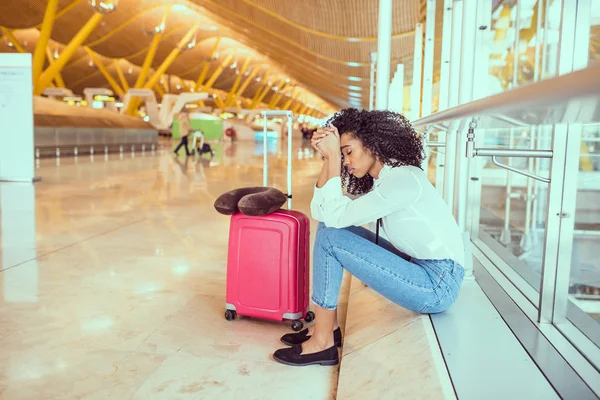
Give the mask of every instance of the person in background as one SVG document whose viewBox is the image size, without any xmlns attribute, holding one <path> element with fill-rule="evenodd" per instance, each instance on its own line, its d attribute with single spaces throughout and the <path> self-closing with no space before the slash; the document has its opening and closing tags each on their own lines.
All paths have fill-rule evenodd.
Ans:
<svg viewBox="0 0 600 400">
<path fill-rule="evenodd" d="M 192 156 L 188 148 L 188 137 L 191 131 L 191 126 L 189 118 L 189 114 L 188 110 L 184 108 L 177 116 L 179 123 L 179 129 L 181 137 L 181 141 L 174 151 L 177 156 L 181 147 L 185 147 L 187 157 L 188 156 Z"/>
</svg>

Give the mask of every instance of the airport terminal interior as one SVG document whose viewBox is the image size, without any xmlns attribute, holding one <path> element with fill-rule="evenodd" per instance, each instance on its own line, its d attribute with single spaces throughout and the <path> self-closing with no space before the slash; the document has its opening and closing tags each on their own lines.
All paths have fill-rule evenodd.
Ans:
<svg viewBox="0 0 600 400">
<path fill-rule="evenodd" d="M 600 246 L 600 0 L 0 0 L 0 400 L 82 399 L 317 399 L 469 399 L 600 399 L 600 260 L 596 251 Z M 397 111 L 409 120 L 424 148 L 423 171 L 453 217 L 464 245 L 464 279 L 456 302 L 442 313 L 417 313 L 401 307 L 345 271 L 336 312 L 343 337 L 336 365 L 289 366 L 276 361 L 273 352 L 285 346 L 279 338 L 317 324 L 310 297 L 317 223 L 311 212 L 311 202 L 324 160 L 310 140 L 341 109 Z M 289 240 L 293 248 L 306 246 L 283 273 L 276 241 L 236 233 L 238 220 L 266 225 L 274 215 L 301 215 L 275 209 L 268 215 L 221 214 L 215 206 L 222 195 L 235 189 L 266 186 L 280 190 L 282 207 L 308 216 L 309 237 Z M 251 305 L 250 286 L 278 304 L 264 317 L 266 306 Z M 281 257 L 292 260 L 296 250 L 282 246 Z M 376 220 L 365 227 L 379 232 Z M 254 244 L 238 245 L 242 237 Z"/>
</svg>

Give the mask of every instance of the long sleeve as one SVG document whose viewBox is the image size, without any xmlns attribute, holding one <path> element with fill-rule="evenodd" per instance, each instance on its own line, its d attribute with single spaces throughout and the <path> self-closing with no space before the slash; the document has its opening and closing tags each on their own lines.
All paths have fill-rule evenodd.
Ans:
<svg viewBox="0 0 600 400">
<path fill-rule="evenodd" d="M 314 218 L 325 223 L 326 227 L 343 228 L 350 226 L 357 226 L 371 222 L 408 207 L 418 199 L 422 191 L 421 183 L 408 168 L 396 168 L 391 176 L 387 177 L 374 187 L 372 191 L 354 200 L 343 195 L 341 187 L 341 177 L 336 177 L 331 179 L 320 189 L 315 188 L 315 193 L 311 206 L 311 211 Z"/>
<path fill-rule="evenodd" d="M 318 188 L 315 184 L 313 197 L 310 205 L 312 218 L 323 223 L 324 219 L 321 209 L 322 203 L 323 203 L 322 188 Z"/>
</svg>

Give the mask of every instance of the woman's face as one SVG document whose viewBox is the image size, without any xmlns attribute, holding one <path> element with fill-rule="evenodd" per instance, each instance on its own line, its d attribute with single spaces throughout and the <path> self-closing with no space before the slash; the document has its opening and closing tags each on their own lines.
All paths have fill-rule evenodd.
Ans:
<svg viewBox="0 0 600 400">
<path fill-rule="evenodd" d="M 373 173 L 376 168 L 378 163 L 375 157 L 374 157 L 363 147 L 362 142 L 353 135 L 348 133 L 345 133 L 340 136 L 341 149 L 344 159 L 344 164 L 348 169 L 349 173 L 358 178 L 362 178 L 368 173 L 377 178 L 379 170 L 375 176 Z"/>
</svg>

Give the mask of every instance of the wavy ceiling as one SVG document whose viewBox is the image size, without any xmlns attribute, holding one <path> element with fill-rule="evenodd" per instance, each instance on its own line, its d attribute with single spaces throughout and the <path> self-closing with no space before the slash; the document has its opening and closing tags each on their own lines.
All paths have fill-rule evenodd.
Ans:
<svg viewBox="0 0 600 400">
<path fill-rule="evenodd" d="M 167 71 L 177 83 L 171 91 L 184 90 L 185 80 L 196 81 L 212 51 L 217 37 L 222 38 L 217 49 L 220 58 L 209 61 L 208 77 L 220 64 L 227 53 L 236 52 L 236 68 L 227 68 L 212 87 L 229 92 L 236 79 L 236 72 L 247 58 L 251 59 L 249 69 L 260 68 L 259 78 L 268 70 L 272 71 L 271 80 L 273 84 L 281 78 L 288 78 L 299 85 L 294 93 L 288 92 L 300 102 L 317 106 L 326 111 L 349 105 L 350 92 L 360 93 L 363 105 L 368 101 L 370 54 L 377 50 L 377 2 L 372 0 L 312 0 L 292 1 L 270 0 L 203 0 L 181 1 L 159 0 L 120 0 L 117 10 L 104 18 L 83 44 L 95 51 L 116 80 L 118 64 L 130 86 L 135 82 L 152 38 L 149 32 L 160 24 L 165 12 L 170 8 L 166 23 L 165 33 L 153 62 L 153 68 L 157 68 L 193 24 L 200 24 L 201 28 L 196 35 L 196 46 L 180 55 Z M 47 1 L 43 0 L 0 1 L 0 25 L 12 30 L 16 38 L 27 51 L 33 52 Z M 413 29 L 422 17 L 422 0 L 396 0 L 393 10 L 392 71 L 398 61 L 411 64 L 414 38 Z M 59 0 L 58 17 L 52 32 L 51 50 L 60 51 L 94 13 L 85 0 Z M 97 70 L 84 50 L 80 48 L 62 72 L 67 87 L 79 93 L 86 87 L 109 87 L 105 79 Z M 253 82 L 242 95 L 251 99 L 265 82 Z M 8 40 L 0 41 L 0 51 L 12 51 Z"/>
</svg>

